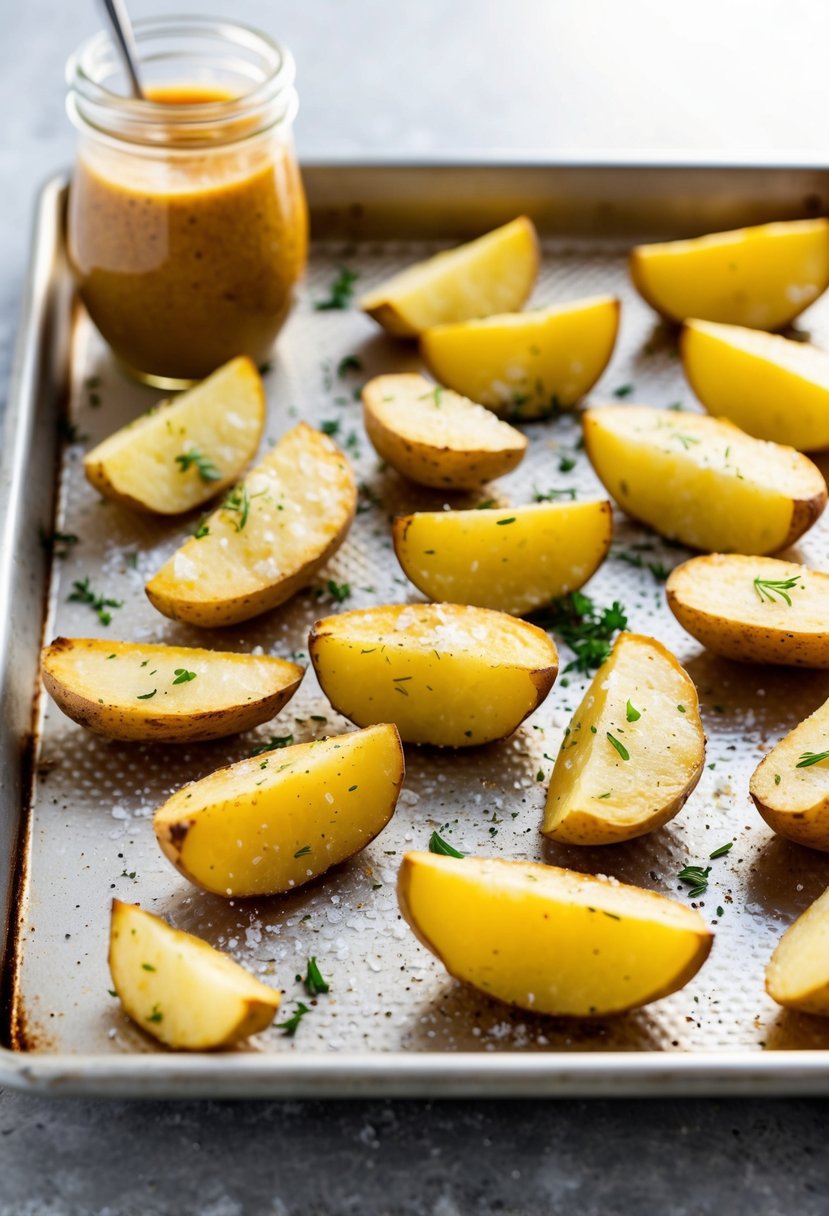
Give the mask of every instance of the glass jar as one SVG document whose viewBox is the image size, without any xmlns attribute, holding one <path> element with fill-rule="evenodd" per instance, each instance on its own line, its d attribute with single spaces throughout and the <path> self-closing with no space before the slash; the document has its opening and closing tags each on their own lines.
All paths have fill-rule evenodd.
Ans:
<svg viewBox="0 0 829 1216">
<path fill-rule="evenodd" d="M 244 26 L 204 18 L 166 17 L 137 21 L 134 27 L 146 100 L 129 97 L 120 62 L 108 36 L 102 32 L 83 44 L 67 64 L 68 112 L 79 133 L 77 161 L 69 195 L 67 248 L 81 297 L 94 323 L 126 369 L 140 380 L 165 388 L 185 387 L 238 354 L 263 362 L 290 310 L 294 288 L 303 271 L 307 249 L 307 210 L 292 141 L 292 125 L 297 108 L 292 57 L 266 36 Z"/>
</svg>

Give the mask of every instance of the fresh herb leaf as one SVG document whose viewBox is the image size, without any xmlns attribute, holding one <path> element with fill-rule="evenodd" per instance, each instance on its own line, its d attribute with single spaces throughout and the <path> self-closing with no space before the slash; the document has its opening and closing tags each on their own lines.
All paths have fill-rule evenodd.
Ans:
<svg viewBox="0 0 829 1216">
<path fill-rule="evenodd" d="M 337 435 L 341 424 L 339 419 L 331 419 L 329 420 L 323 420 L 320 424 L 320 429 L 322 433 L 332 437 Z"/>
<path fill-rule="evenodd" d="M 201 480 L 208 483 L 220 480 L 222 475 L 220 471 L 214 463 L 196 449 L 192 449 L 175 457 L 175 461 L 179 466 L 182 473 L 187 472 L 191 467 L 195 467 Z"/>
<path fill-rule="evenodd" d="M 829 758 L 829 750 L 820 752 L 806 752 L 802 753 L 795 768 L 806 768 L 817 764 Z"/>
<path fill-rule="evenodd" d="M 791 608 L 792 602 L 788 592 L 799 585 L 801 575 L 796 575 L 786 580 L 776 580 L 764 579 L 759 576 L 753 580 L 755 589 L 761 601 L 774 602 L 774 597 L 778 596 Z"/>
<path fill-rule="evenodd" d="M 433 831 L 430 837 L 429 844 L 429 851 L 435 854 L 448 856 L 456 858 L 464 858 L 466 854 L 456 849 L 442 838 L 437 831 Z"/>
<path fill-rule="evenodd" d="M 719 847 L 709 854 L 709 860 L 717 859 L 729 853 L 733 847 L 733 842 L 729 842 Z"/>
<path fill-rule="evenodd" d="M 634 707 L 630 699 L 628 699 L 626 707 L 626 720 L 630 723 L 637 721 L 641 718 L 641 712 Z"/>
<path fill-rule="evenodd" d="M 312 997 L 322 994 L 327 994 L 330 990 L 330 986 L 323 977 L 317 964 L 316 957 L 312 956 L 308 959 L 306 972 L 303 982 L 307 993 Z"/>
<path fill-rule="evenodd" d="M 609 732 L 606 732 L 606 736 L 608 740 L 617 752 L 623 761 L 630 761 L 630 753 L 622 742 Z"/>
<path fill-rule="evenodd" d="M 74 534 L 55 531 L 50 534 L 41 529 L 40 534 L 40 542 L 45 551 L 51 553 L 54 558 L 61 559 L 68 557 L 71 547 L 78 543 L 80 538 Z"/>
<path fill-rule="evenodd" d="M 575 488 L 552 488 L 545 492 L 534 490 L 533 495 L 533 501 L 538 502 L 543 502 L 547 501 L 552 502 L 562 499 L 568 499 L 575 502 L 577 491 Z"/>
<path fill-rule="evenodd" d="M 687 865 L 677 874 L 680 881 L 687 884 L 691 888 L 688 893 L 691 899 L 701 895 L 708 889 L 708 876 L 711 870 L 710 866 L 703 868 L 699 866 Z"/>
<path fill-rule="evenodd" d="M 576 466 L 577 462 L 574 457 L 567 455 L 562 455 L 559 460 L 558 469 L 559 472 L 565 474 L 573 470 Z"/>
<path fill-rule="evenodd" d="M 303 846 L 295 852 L 294 857 L 296 859 L 309 855 L 311 852 L 311 846 L 312 845 L 308 844 Z"/>
<path fill-rule="evenodd" d="M 160 1023 L 163 1019 L 163 1015 L 157 1003 L 153 1005 L 151 1014 L 147 1016 L 145 1020 L 152 1023 Z"/>
<path fill-rule="evenodd" d="M 354 291 L 354 286 L 359 276 L 357 272 L 352 271 L 340 264 L 337 276 L 331 284 L 329 298 L 314 302 L 314 308 L 319 311 L 338 310 L 344 310 L 350 305 Z"/>
<path fill-rule="evenodd" d="M 68 597 L 68 601 L 86 604 L 95 611 L 101 624 L 107 626 L 111 623 L 112 617 L 108 609 L 124 607 L 122 602 L 96 594 L 91 587 L 89 577 L 82 580 L 73 582 L 73 589 Z"/>
<path fill-rule="evenodd" d="M 326 583 L 326 589 L 333 600 L 338 603 L 342 603 L 350 597 L 351 593 L 351 587 L 349 583 L 345 582 L 341 584 L 330 578 Z"/>
<path fill-rule="evenodd" d="M 302 1019 L 306 1014 L 310 1012 L 310 1008 L 301 1001 L 297 1005 L 296 1009 L 293 1015 L 284 1022 L 276 1023 L 276 1027 L 283 1030 L 287 1036 L 292 1036 L 295 1034 Z"/>
<path fill-rule="evenodd" d="M 350 371 L 359 372 L 363 370 L 363 365 L 359 358 L 353 355 L 348 355 L 341 360 L 337 366 L 337 374 L 340 379 L 344 379 Z"/>
<path fill-rule="evenodd" d="M 153 689 L 151 692 L 144 694 L 137 694 L 137 699 L 151 699 L 157 694 L 157 689 Z"/>
<path fill-rule="evenodd" d="M 271 750 L 277 750 L 291 745 L 294 741 L 294 736 L 290 734 L 282 737 L 271 736 L 267 742 L 260 743 L 251 750 L 248 754 L 248 758 L 254 758 Z"/>
<path fill-rule="evenodd" d="M 244 483 L 234 488 L 226 497 L 221 505 L 221 509 L 238 515 L 238 519 L 233 520 L 236 532 L 241 532 L 247 524 L 250 508 L 250 498 L 246 487 Z"/>
<path fill-rule="evenodd" d="M 550 605 L 535 617 L 544 628 L 555 632 L 574 652 L 575 658 L 564 668 L 565 672 L 576 670 L 586 674 L 598 668 L 611 654 L 613 635 L 627 627 L 627 617 L 624 609 L 618 601 L 614 601 L 611 607 L 597 608 L 590 597 L 578 590 L 552 601 Z"/>
<path fill-rule="evenodd" d="M 183 684 L 192 681 L 197 677 L 197 673 L 181 668 L 174 670 L 175 678 L 172 683 L 175 685 Z"/>
<path fill-rule="evenodd" d="M 634 390 L 634 385 L 629 383 L 620 386 L 613 390 L 613 395 L 620 399 L 625 398 L 631 394 Z"/>
</svg>

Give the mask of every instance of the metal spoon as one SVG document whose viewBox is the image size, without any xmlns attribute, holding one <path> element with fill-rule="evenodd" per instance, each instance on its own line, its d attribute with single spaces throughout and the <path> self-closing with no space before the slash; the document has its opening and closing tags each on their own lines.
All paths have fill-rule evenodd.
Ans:
<svg viewBox="0 0 829 1216">
<path fill-rule="evenodd" d="M 137 66 L 139 58 L 131 22 L 123 0 L 99 0 L 100 6 L 109 24 L 113 41 L 122 58 L 123 64 L 129 81 L 132 94 L 136 99 L 143 100 L 145 96 Z"/>
</svg>

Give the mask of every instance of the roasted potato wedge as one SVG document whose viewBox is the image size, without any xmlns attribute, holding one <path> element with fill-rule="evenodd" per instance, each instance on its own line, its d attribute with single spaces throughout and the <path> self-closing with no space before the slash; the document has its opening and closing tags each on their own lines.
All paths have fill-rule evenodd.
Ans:
<svg viewBox="0 0 829 1216">
<path fill-rule="evenodd" d="M 397 336 L 412 337 L 435 325 L 521 309 L 532 292 L 539 266 L 538 241 L 534 225 L 523 216 L 464 245 L 442 252 L 395 275 L 361 298 L 359 306 L 390 333 Z"/>
<path fill-rule="evenodd" d="M 363 387 L 364 422 L 370 441 L 380 456 L 400 474 L 421 485 L 452 490 L 475 489 L 484 483 L 512 471 L 522 460 L 527 448 L 527 438 L 483 407 L 429 382 L 417 373 L 376 376 Z"/>
<path fill-rule="evenodd" d="M 829 738 L 829 701 L 827 701 L 775 745 L 754 771 L 750 783 L 750 792 L 759 813 L 773 831 L 800 844 L 824 851 L 829 851 L 829 753 L 826 749 Z"/>
<path fill-rule="evenodd" d="M 714 554 L 692 559 L 674 568 L 666 582 L 667 604 L 681 625 L 706 648 L 724 657 L 740 661 L 829 669 L 829 575 L 793 563 L 771 558 L 756 559 L 741 555 Z"/>
<path fill-rule="evenodd" d="M 810 1014 L 829 1016 L 829 890 L 827 890 L 787 929 L 781 938 L 767 966 L 765 980 L 766 990 L 771 998 L 782 1006 Z"/>
<path fill-rule="evenodd" d="M 547 797 L 542 832 L 551 839 L 575 845 L 604 845 L 628 840 L 661 827 L 679 812 L 703 773 L 705 741 L 695 684 L 668 649 L 653 638 L 623 632 L 617 639 L 610 657 L 601 665 L 571 721 L 555 763 Z"/>
<path fill-rule="evenodd" d="M 827 488 L 819 469 L 806 457 L 793 449 L 751 438 L 729 422 L 701 415 L 633 406 L 604 406 L 586 411 L 583 421 L 586 451 L 600 480 L 626 514 L 645 523 L 668 538 L 701 550 L 753 554 L 771 554 L 792 544 L 818 519 L 826 504 Z"/>
<path fill-rule="evenodd" d="M 277 658 L 173 646 L 58 637 L 42 653 L 42 675 L 45 688 L 61 710 L 79 724 L 108 737 L 121 740 L 177 742 L 210 740 L 248 730 L 273 718 L 296 692 L 305 671 L 300 665 Z"/>
<path fill-rule="evenodd" d="M 320 685 L 334 708 L 359 726 L 382 721 L 395 723 L 404 742 L 456 747 L 478 745 L 508 736 L 545 699 L 557 676 L 558 656 L 554 644 L 541 629 L 506 614 L 480 608 L 449 604 L 399 604 L 344 612 L 316 622 L 309 637 L 309 651 Z"/>
<path fill-rule="evenodd" d="M 394 519 L 392 541 L 401 566 L 414 585 L 434 600 L 476 605 L 519 615 L 534 611 L 559 596 L 582 587 L 604 561 L 612 540 L 612 510 L 609 502 L 601 501 L 556 503 L 484 510 L 422 512 Z"/>
<path fill-rule="evenodd" d="M 197 508 L 232 485 L 255 455 L 263 432 L 266 408 L 264 388 L 256 367 L 248 357 L 238 357 L 225 364 L 200 384 L 159 405 L 96 446 L 84 457 L 84 471 L 89 481 L 103 495 L 134 509 L 165 515 L 179 514 Z"/>
<path fill-rule="evenodd" d="M 287 433 L 196 531 L 149 581 L 145 590 L 152 604 L 166 616 L 207 628 L 242 622 L 280 605 L 309 583 L 316 573 L 341 545 L 355 516 L 357 488 L 348 460 L 329 438 L 302 422 Z"/>
<path fill-rule="evenodd" d="M 395 809 L 405 770 L 399 734 L 393 725 L 383 724 L 348 734 L 279 749 L 226 767 L 180 789 L 158 809 L 153 820 L 156 836 L 163 853 L 188 880 L 207 891 L 226 897 L 260 896 L 288 892 L 308 882 L 362 850 L 386 826 Z"/>
<path fill-rule="evenodd" d="M 680 338 L 680 348 L 685 373 L 694 392 L 710 414 L 727 418 L 750 435 L 805 451 L 829 448 L 829 353 L 809 344 L 753 329 L 690 319 L 683 328 Z"/>
<path fill-rule="evenodd" d="M 398 895 L 401 911 L 421 942 L 438 957 L 451 975 L 498 999 L 532 1012 L 575 1017 L 607 1016 L 645 1005 L 680 989 L 696 974 L 708 955 L 713 938 L 698 912 L 654 892 L 559 868 L 522 861 L 473 857 L 460 859 L 423 852 L 405 854 L 398 879 Z"/>
<path fill-rule="evenodd" d="M 621 303 L 616 297 L 600 296 L 522 313 L 508 314 L 434 327 L 421 336 L 421 354 L 430 372 L 440 383 L 510 419 L 536 419 L 571 408 L 595 385 L 611 358 L 618 330 Z"/>
<path fill-rule="evenodd" d="M 280 1004 L 281 993 L 262 983 L 231 958 L 195 936 L 173 928 L 159 917 L 116 899 L 112 901 L 109 964 L 114 989 L 126 1013 L 142 1030 L 173 1049 L 201 1051 L 230 1046 L 269 1027 Z"/>
<path fill-rule="evenodd" d="M 650 306 L 667 319 L 679 322 L 692 318 L 775 331 L 787 325 L 829 287 L 829 220 L 821 218 L 767 224 L 685 240 L 635 247 L 630 254 L 630 273 L 635 287 Z"/>
</svg>

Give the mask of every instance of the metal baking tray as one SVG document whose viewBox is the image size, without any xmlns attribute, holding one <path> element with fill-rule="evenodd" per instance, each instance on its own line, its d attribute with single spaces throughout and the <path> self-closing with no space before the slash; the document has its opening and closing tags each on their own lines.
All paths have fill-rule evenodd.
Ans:
<svg viewBox="0 0 829 1216">
<path fill-rule="evenodd" d="M 268 378 L 270 439 L 301 418 L 335 421 L 359 472 L 362 508 L 348 540 L 312 593 L 249 625 L 203 634 L 158 616 L 143 594 L 143 583 L 191 524 L 155 521 L 103 503 L 82 477 L 81 452 L 159 397 L 124 380 L 72 295 L 61 238 L 65 179 L 47 183 L 40 198 L 17 357 L 5 420 L 0 487 L 0 903 L 4 948 L 0 1084 L 51 1092 L 156 1096 L 391 1095 L 406 1096 L 829 1092 L 829 1026 L 819 1020 L 780 1011 L 763 993 L 763 969 L 780 933 L 829 883 L 829 858 L 773 837 L 749 803 L 747 779 L 762 753 L 829 695 L 829 675 L 730 665 L 703 652 L 673 621 L 649 562 L 672 566 L 686 555 L 618 516 L 613 554 L 587 588 L 598 603 L 624 602 L 632 628 L 659 636 L 676 652 L 699 686 L 708 742 L 706 774 L 679 817 L 662 831 L 621 846 L 580 850 L 545 843 L 537 831 L 551 759 L 586 682 L 571 672 L 513 739 L 457 754 L 409 747 L 405 790 L 393 822 L 363 854 L 290 897 L 228 902 L 198 892 L 175 873 L 157 849 L 149 821 L 155 807 L 178 785 L 242 756 L 270 734 L 303 740 L 349 728 L 327 705 L 309 671 L 298 694 L 273 723 L 236 739 L 181 747 L 118 744 L 94 737 L 64 718 L 38 690 L 38 647 L 57 633 L 306 653 L 307 631 L 314 618 L 332 610 L 325 579 L 350 583 L 349 607 L 418 597 L 390 554 L 388 517 L 398 511 L 442 503 L 442 496 L 414 489 L 380 467 L 360 425 L 359 386 L 371 374 L 419 365 L 413 349 L 386 338 L 358 311 L 316 312 L 340 264 L 357 272 L 363 290 L 406 262 L 527 211 L 543 236 L 544 260 L 534 300 L 541 302 L 612 291 L 623 297 L 621 340 L 593 401 L 632 383 L 631 400 L 695 409 L 676 357 L 675 340 L 629 288 L 624 255 L 633 241 L 829 211 L 829 170 L 794 166 L 504 164 L 305 165 L 315 241 L 301 301 L 282 336 Z M 400 921 L 393 887 L 401 852 L 425 844 L 436 827 L 464 851 L 536 859 L 607 874 L 688 900 L 677 871 L 733 840 L 731 853 L 711 863 L 710 888 L 698 903 L 717 935 L 710 961 L 686 989 L 636 1014 L 590 1023 L 559 1021 L 508 1009 L 452 981 Z M 130 1023 L 110 995 L 106 958 L 111 896 L 138 902 L 220 946 L 284 991 L 288 1014 L 305 994 L 295 978 L 313 953 L 330 984 L 292 1039 L 274 1028 L 234 1053 L 186 1055 L 161 1050 Z M 490 489 L 499 502 L 523 502 L 554 488 L 587 496 L 600 491 L 578 441 L 577 418 L 529 424 L 530 452 L 523 466 Z M 66 601 L 74 581 L 88 577 L 94 589 L 123 602 L 106 629 L 84 605 Z M 796 559 L 829 568 L 829 525 L 822 521 L 794 551 Z M 819 301 L 797 324 L 829 346 L 829 301 Z M 51 564 L 38 538 L 57 529 L 81 538 Z M 337 369 L 348 354 L 360 359 L 360 371 Z"/>
</svg>

